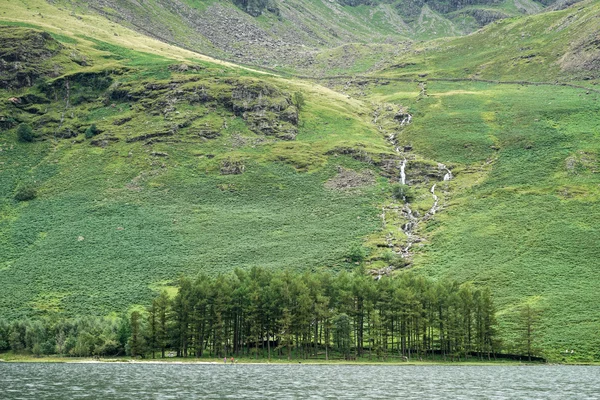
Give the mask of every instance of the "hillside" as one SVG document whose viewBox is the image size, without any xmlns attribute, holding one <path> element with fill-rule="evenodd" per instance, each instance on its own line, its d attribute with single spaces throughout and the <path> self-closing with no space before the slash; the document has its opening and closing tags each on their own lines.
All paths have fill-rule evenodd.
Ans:
<svg viewBox="0 0 600 400">
<path fill-rule="evenodd" d="M 600 299 L 596 286 L 600 276 L 597 264 L 600 215 L 598 200 L 600 86 L 597 64 L 600 59 L 598 46 L 600 3 L 594 0 L 581 6 L 532 17 L 495 23 L 478 33 L 467 37 L 430 43 L 426 47 L 395 61 L 399 66 L 384 71 L 392 79 L 414 79 L 420 82 L 389 82 L 384 86 L 373 83 L 346 84 L 346 91 L 357 97 L 363 95 L 372 100 L 401 104 L 413 113 L 414 123 L 405 129 L 399 139 L 399 145 L 412 147 L 422 156 L 442 162 L 452 170 L 455 178 L 448 183 L 443 209 L 426 229 L 428 241 L 415 259 L 418 269 L 428 276 L 444 276 L 488 284 L 496 290 L 503 327 L 513 327 L 520 307 L 527 303 L 543 312 L 542 323 L 538 334 L 547 355 L 560 361 L 563 349 L 574 349 L 577 360 L 598 355 L 600 315 L 596 306 Z M 405 167 L 410 180 L 411 160 Z"/>
<path fill-rule="evenodd" d="M 50 35 L 28 23 L 11 22 L 0 29 L 3 52 L 1 138 L 2 168 L 0 238 L 2 246 L 0 308 L 4 317 L 61 312 L 69 315 L 102 314 L 145 303 L 153 291 L 182 273 L 191 274 L 201 269 L 211 273 L 252 266 L 304 269 L 320 267 L 349 268 L 348 258 L 361 249 L 362 238 L 380 229 L 379 206 L 391 193 L 386 177 L 398 174 L 392 149 L 371 122 L 371 107 L 322 87 L 286 80 L 219 63 L 144 38 L 107 22 L 45 8 L 39 21 Z M 20 124 L 32 126 L 32 142 L 17 139 Z M 78 33 L 93 22 L 96 38 Z"/>
<path fill-rule="evenodd" d="M 167 287 L 181 273 L 193 275 L 200 270 L 213 275 L 240 267 L 349 270 L 362 261 L 374 275 L 401 273 L 403 268 L 432 277 L 447 277 L 492 287 L 507 350 L 515 349 L 519 309 L 527 303 L 542 312 L 537 341 L 551 360 L 582 361 L 598 358 L 600 316 L 594 306 L 600 299 L 596 291 L 600 209 L 598 205 L 598 96 L 598 29 L 599 1 L 587 1 L 572 7 L 526 17 L 500 20 L 470 35 L 412 44 L 390 55 L 385 68 L 375 73 L 313 82 L 268 74 L 217 60 L 154 40 L 96 14 L 31 0 L 16 3 L 2 0 L 0 6 L 12 12 L 1 16 L 0 125 L 0 283 L 0 314 L 5 318 L 40 315 L 103 315 L 146 302 L 158 289 Z M 379 63 L 342 65 L 344 51 L 368 55 L 370 47 L 352 44 L 323 49 L 315 59 L 319 69 L 337 73 L 366 70 Z M 32 126 L 32 142 L 18 139 L 19 124 Z M 564 349 L 574 349 L 574 355 L 564 356 Z"/>
<path fill-rule="evenodd" d="M 314 74 L 328 71 L 320 67 L 319 58 L 336 56 L 337 52 L 330 53 L 326 50 L 344 48 L 341 60 L 346 65 L 361 61 L 355 69 L 376 68 L 378 61 L 400 51 L 409 45 L 408 41 L 460 35 L 471 32 L 493 21 L 518 15 L 538 13 L 555 1 L 544 1 L 545 5 L 532 0 L 473 0 L 469 2 L 432 0 L 409 1 L 353 0 L 296 0 L 290 1 L 268 0 L 207 0 L 203 1 L 181 0 L 151 0 L 143 2 L 106 0 L 87 2 L 76 0 L 51 0 L 53 4 L 73 10 L 77 13 L 103 15 L 115 22 L 169 43 L 235 62 Z M 345 46 L 352 43 L 369 44 L 368 53 Z"/>
</svg>

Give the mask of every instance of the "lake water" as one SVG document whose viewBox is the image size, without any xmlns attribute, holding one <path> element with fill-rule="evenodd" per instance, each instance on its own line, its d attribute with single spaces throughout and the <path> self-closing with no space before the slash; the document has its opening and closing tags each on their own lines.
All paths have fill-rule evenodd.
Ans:
<svg viewBox="0 0 600 400">
<path fill-rule="evenodd" d="M 76 364 L 0 363 L 0 400 L 23 399 L 249 399 L 562 399 L 600 399 L 600 367 L 566 366 L 411 366 L 271 365 L 128 364 L 118 363 L 94 364 Z"/>
</svg>

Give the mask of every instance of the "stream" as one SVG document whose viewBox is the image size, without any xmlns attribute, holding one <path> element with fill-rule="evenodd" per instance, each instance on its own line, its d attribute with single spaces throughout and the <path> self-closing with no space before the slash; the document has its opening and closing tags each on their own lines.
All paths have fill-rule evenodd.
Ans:
<svg viewBox="0 0 600 400">
<path fill-rule="evenodd" d="M 407 236 L 406 245 L 397 252 L 404 258 L 410 258 L 411 255 L 410 250 L 414 243 L 421 241 L 423 239 L 413 233 L 419 223 L 432 217 L 439 211 L 439 197 L 436 193 L 437 182 L 429 189 L 433 200 L 433 205 L 423 217 L 419 218 L 418 214 L 411 209 L 410 203 L 406 201 L 406 197 L 403 197 L 404 204 L 402 208 L 401 212 L 406 221 L 401 227 L 402 232 Z M 407 185 L 407 176 L 406 172 L 408 161 L 404 152 L 400 150 L 397 138 L 397 132 L 392 132 L 387 136 L 388 140 L 394 147 L 396 153 L 403 159 L 400 163 L 400 176 L 399 183 L 403 185 Z M 444 183 L 453 179 L 452 171 L 444 164 L 438 162 L 438 169 L 445 172 L 443 179 Z M 408 126 L 412 121 L 412 114 L 405 113 L 400 123 L 401 128 Z M 379 115 L 377 110 L 373 122 L 377 123 Z M 382 217 L 385 226 L 385 206 L 382 211 Z M 391 238 L 388 238 L 388 245 L 393 246 Z M 382 127 L 378 126 L 381 132 Z"/>
</svg>

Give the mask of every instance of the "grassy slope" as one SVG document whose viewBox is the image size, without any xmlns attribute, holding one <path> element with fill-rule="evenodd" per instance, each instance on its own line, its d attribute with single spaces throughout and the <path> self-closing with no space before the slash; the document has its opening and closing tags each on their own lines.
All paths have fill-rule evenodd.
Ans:
<svg viewBox="0 0 600 400">
<path fill-rule="evenodd" d="M 526 80 L 531 81 L 576 80 L 598 78 L 597 70 L 586 71 L 568 67 L 565 58 L 578 58 L 572 54 L 573 49 L 585 44 L 588 50 L 597 49 L 594 39 L 598 33 L 598 16 L 600 12 L 600 4 L 596 1 L 588 1 L 564 10 L 520 18 L 511 18 L 492 23 L 478 32 L 464 37 L 452 39 L 442 39 L 424 44 L 415 49 L 412 57 L 404 55 L 395 63 L 405 65 L 401 68 L 395 67 L 385 71 L 394 76 L 414 76 L 427 73 L 431 77 L 476 78 L 498 80 Z"/>
<path fill-rule="evenodd" d="M 597 284 L 600 279 L 598 266 L 600 231 L 599 183 L 600 153 L 599 93 L 575 88 L 552 86 L 499 85 L 473 82 L 444 82 L 428 81 L 426 97 L 419 97 L 417 83 L 394 83 L 372 89 L 372 97 L 378 100 L 409 105 L 415 116 L 415 123 L 403 133 L 400 144 L 409 143 L 422 155 L 449 164 L 457 177 L 446 186 L 444 209 L 433 222 L 422 228 L 430 238 L 414 262 L 424 274 L 489 284 L 493 287 L 500 310 L 500 321 L 509 333 L 515 326 L 519 307 L 528 302 L 543 311 L 538 342 L 552 359 L 561 360 L 565 349 L 576 350 L 566 361 L 600 356 L 600 316 L 597 305 L 600 301 Z M 480 33 L 442 43 L 413 58 L 415 71 L 425 69 L 433 76 L 467 77 L 477 69 L 486 79 L 530 80 L 534 81 L 577 80 L 581 72 L 561 71 L 555 63 L 568 49 L 571 42 L 597 28 L 593 23 L 600 4 L 595 1 L 582 10 L 572 9 L 533 18 L 502 22 Z M 513 46 L 524 46 L 541 59 L 538 63 L 514 61 Z M 553 28 L 569 20 L 579 21 L 559 35 Z M 515 344 L 514 335 L 506 335 L 508 346 Z M 594 88 L 594 81 L 586 81 L 587 85 Z"/>
<path fill-rule="evenodd" d="M 475 9 L 498 10 L 507 16 L 520 16 L 524 11 L 516 7 L 514 0 L 484 6 L 470 6 L 462 10 L 468 14 L 443 15 L 425 6 L 413 17 L 401 16 L 393 3 L 384 2 L 376 5 L 343 6 L 336 1 L 304 0 L 277 2 L 280 12 L 280 16 L 267 11 L 255 18 L 242 11 L 231 2 L 224 0 L 196 1 L 188 0 L 129 2 L 106 0 L 98 4 L 76 0 L 51 0 L 56 4 L 83 14 L 103 13 L 117 23 L 123 24 L 146 34 L 155 35 L 167 41 L 217 57 L 253 65 L 274 66 L 283 71 L 293 71 L 306 74 L 330 74 L 330 68 L 322 59 L 333 57 L 341 62 L 338 67 L 349 73 L 366 71 L 375 65 L 373 58 L 388 59 L 398 43 L 407 40 L 420 40 L 461 35 L 480 26 L 468 12 Z M 369 55 L 358 49 L 352 52 L 350 57 L 341 53 L 337 47 L 356 43 L 376 45 L 366 49 Z M 535 9 L 541 8 L 536 2 L 522 1 Z M 236 30 L 222 26 L 236 21 Z M 306 62 L 313 55 L 321 59 L 316 62 Z M 377 45 L 387 45 L 384 51 Z M 220 20 L 225 14 L 229 19 Z"/>
<path fill-rule="evenodd" d="M 115 70 L 124 71 L 111 77 L 140 91 L 148 84 L 197 79 L 208 84 L 234 82 L 267 82 L 285 92 L 303 91 L 307 104 L 300 114 L 299 134 L 294 142 L 271 140 L 250 131 L 243 120 L 222 107 L 211 110 L 200 122 L 223 129 L 217 139 L 202 140 L 184 131 L 170 143 L 126 143 L 125 139 L 168 127 L 180 120 L 208 110 L 181 101 L 169 118 L 141 111 L 139 103 L 104 103 L 102 93 L 91 93 L 91 99 L 69 107 L 65 124 L 88 126 L 94 122 L 103 133 L 100 138 L 112 136 L 120 140 L 105 147 L 92 146 L 81 134 L 71 139 L 55 139 L 42 118 L 59 119 L 66 104 L 60 99 L 45 106 L 44 116 L 19 113 L 19 118 L 30 122 L 45 139 L 28 145 L 17 142 L 14 128 L 1 133 L 0 240 L 2 251 L 0 262 L 0 315 L 10 317 L 58 311 L 70 314 L 103 314 L 146 301 L 156 288 L 181 273 L 193 274 L 200 270 L 212 273 L 256 265 L 278 268 L 347 267 L 344 260 L 349 248 L 380 227 L 377 207 L 389 193 L 385 179 L 379 178 L 377 184 L 345 193 L 324 188 L 324 182 L 336 175 L 338 166 L 360 170 L 377 168 L 346 156 L 326 155 L 328 151 L 340 146 L 360 146 L 373 154 L 390 152 L 383 138 L 369 123 L 370 110 L 358 102 L 324 88 L 284 80 L 205 61 L 196 61 L 205 68 L 198 72 L 176 74 L 167 68 L 178 59 L 203 59 L 197 55 L 161 44 L 100 20 L 78 19 L 39 4 L 43 17 L 38 24 L 49 30 L 67 46 L 65 58 L 75 47 L 93 66 L 83 67 L 67 62 L 65 72 Z M 38 199 L 17 204 L 12 196 L 22 182 L 33 182 L 38 188 Z M 225 157 L 244 161 L 247 170 L 243 175 L 219 175 L 219 164 Z M 82 24 L 94 23 L 94 32 L 106 42 L 76 35 Z M 10 19 L 27 18 L 31 11 L 15 7 Z M 132 122 L 116 126 L 115 121 L 132 116 Z M 167 152 L 169 157 L 151 156 L 153 152 Z M 39 92 L 34 88 L 21 91 L 18 95 Z M 2 112 L 16 112 L 5 102 Z M 72 96 L 79 95 L 77 86 L 72 86 Z M 3 91 L 2 98 L 13 95 Z"/>
<path fill-rule="evenodd" d="M 4 185 L 0 236 L 5 244 L 11 241 L 7 259 L 0 266 L 11 293 L 2 299 L 5 309 L 15 307 L 14 315 L 46 308 L 57 308 L 72 312 L 107 311 L 141 301 L 155 287 L 178 271 L 223 270 L 238 265 L 263 265 L 300 267 L 339 264 L 351 242 L 379 230 L 373 205 L 382 202 L 381 186 L 365 190 L 361 195 L 341 195 L 324 190 L 322 184 L 339 164 L 359 169 L 368 167 L 346 157 L 330 158 L 324 153 L 335 146 L 363 142 L 372 152 L 386 152 L 383 139 L 372 132 L 367 108 L 329 92 L 271 78 L 277 85 L 307 92 L 309 100 L 297 141 L 234 150 L 236 155 L 251 160 L 247 175 L 223 176 L 213 173 L 218 165 L 196 154 L 224 154 L 232 148 L 230 136 L 205 144 L 156 145 L 152 150 L 169 152 L 168 160 L 150 158 L 144 146 L 120 144 L 103 149 L 48 142 L 27 146 L 16 143 L 12 132 L 1 136 L 3 151 L 11 151 L 12 164 L 3 168 L 3 176 L 42 181 L 40 198 L 29 204 L 15 204 L 10 200 L 16 184 Z M 540 340 L 547 355 L 559 361 L 565 348 L 577 350 L 568 361 L 597 357 L 599 316 L 592 305 L 599 302 L 593 283 L 599 280 L 596 264 L 598 233 L 598 95 L 579 89 L 550 86 L 497 85 L 482 83 L 446 83 L 429 81 L 427 98 L 419 97 L 416 83 L 395 83 L 371 89 L 370 100 L 408 105 L 416 119 L 400 138 L 400 144 L 413 144 L 416 153 L 451 166 L 456 179 L 438 187 L 445 209 L 432 221 L 420 226 L 421 233 L 429 239 L 418 251 L 415 263 L 419 270 L 431 276 L 448 276 L 493 285 L 503 327 L 513 329 L 518 307 L 528 301 L 544 310 Z M 404 68 L 385 71 L 388 76 L 414 76 L 425 71 L 432 77 L 445 77 L 543 81 L 557 79 L 578 81 L 582 72 L 562 71 L 557 63 L 580 32 L 593 33 L 597 1 L 582 10 L 574 9 L 518 20 L 503 21 L 469 37 L 428 43 L 418 53 L 399 57 L 398 63 L 415 63 Z M 113 43 L 136 35 L 108 25 L 102 39 Z M 102 125 L 102 118 L 116 118 L 115 109 L 96 108 L 89 119 Z M 159 50 L 166 45 L 148 40 L 142 47 Z M 91 43 L 78 38 L 87 53 L 95 54 Z M 290 165 L 308 167 L 310 173 L 297 173 Z M 173 58 L 180 50 L 167 49 L 161 53 Z M 134 179 L 141 192 L 126 189 Z M 535 53 L 537 57 L 519 58 L 522 52 Z M 111 29 L 118 29 L 120 37 L 111 37 Z M 280 157 L 287 161 L 282 164 L 269 162 Z M 202 246 L 207 242 L 213 248 L 209 254 Z M 505 338 L 509 346 L 515 343 L 510 334 Z M 82 268 L 96 273 L 81 275 Z M 69 24 L 78 22 L 61 15 Z M 157 71 L 164 67 L 155 59 Z M 262 229 L 247 229 L 249 223 Z M 26 289 L 26 280 L 35 283 Z"/>
</svg>

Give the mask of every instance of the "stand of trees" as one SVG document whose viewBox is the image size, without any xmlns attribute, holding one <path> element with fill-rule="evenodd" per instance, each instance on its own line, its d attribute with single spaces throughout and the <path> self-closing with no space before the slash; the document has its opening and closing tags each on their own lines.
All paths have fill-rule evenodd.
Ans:
<svg viewBox="0 0 600 400">
<path fill-rule="evenodd" d="M 426 358 L 463 359 L 473 354 L 488 358 L 499 349 L 494 307 L 489 290 L 449 281 L 434 281 L 410 274 L 376 280 L 360 271 L 335 273 L 323 272 L 298 274 L 290 271 L 275 272 L 257 267 L 248 271 L 238 270 L 230 274 L 213 277 L 202 275 L 195 279 L 181 278 L 177 284 L 177 295 L 171 298 L 163 291 L 144 312 L 135 311 L 126 318 L 92 318 L 62 321 L 50 320 L 0 322 L 0 350 L 30 351 L 35 354 L 61 354 L 77 356 L 130 354 L 134 356 L 151 357 L 174 355 L 181 357 L 256 357 L 298 359 L 318 357 L 325 359 L 367 357 L 375 359 L 400 358 Z"/>
</svg>

